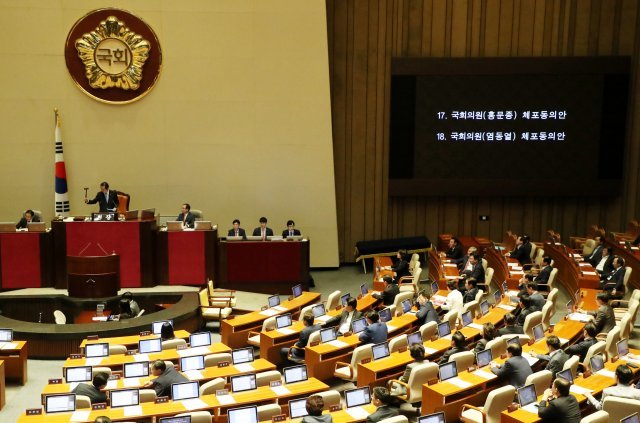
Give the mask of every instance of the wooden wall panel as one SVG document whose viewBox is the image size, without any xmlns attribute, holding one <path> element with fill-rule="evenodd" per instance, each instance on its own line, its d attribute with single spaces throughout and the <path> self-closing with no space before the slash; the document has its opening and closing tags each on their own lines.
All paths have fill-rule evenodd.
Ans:
<svg viewBox="0 0 640 423">
<path fill-rule="evenodd" d="M 340 254 L 341 262 L 354 262 L 353 247 L 359 240 L 421 235 L 434 239 L 443 232 L 490 237 L 501 241 L 506 230 L 530 233 L 534 239 L 542 239 L 548 228 L 556 229 L 566 237 L 585 233 L 588 225 L 598 223 L 611 230 L 623 230 L 628 220 L 640 217 L 640 130 L 637 124 L 640 120 L 639 71 L 633 60 L 630 120 L 630 133 L 625 161 L 625 178 L 622 195 L 611 198 L 582 197 L 578 186 L 575 197 L 535 198 L 521 197 L 425 197 L 405 198 L 389 197 L 387 190 L 390 68 L 391 57 L 448 57 L 630 55 L 635 59 L 640 50 L 639 21 L 639 0 L 327 0 L 327 12 L 332 101 L 334 147 Z M 505 176 L 518 168 L 513 164 L 505 167 Z M 489 222 L 479 222 L 479 214 L 490 215 Z"/>
</svg>

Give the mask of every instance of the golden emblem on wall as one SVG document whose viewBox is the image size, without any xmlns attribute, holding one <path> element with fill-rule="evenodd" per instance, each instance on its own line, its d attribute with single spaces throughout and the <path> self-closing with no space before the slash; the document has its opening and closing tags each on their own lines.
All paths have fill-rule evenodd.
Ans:
<svg viewBox="0 0 640 423">
<path fill-rule="evenodd" d="M 99 26 L 93 31 L 85 34 L 75 42 L 75 46 L 86 70 L 86 76 L 91 87 L 104 89 L 114 87 L 126 90 L 138 90 L 143 75 L 142 70 L 151 48 L 150 42 L 129 29 L 124 22 L 119 20 L 114 16 L 110 16 L 104 21 L 100 22 Z"/>
<path fill-rule="evenodd" d="M 68 70 L 76 85 L 93 99 L 112 104 L 125 104 L 138 100 L 149 92 L 155 84 L 160 74 L 162 59 L 160 44 L 156 35 L 149 25 L 131 13 L 120 9 L 111 8 L 94 10 L 78 20 L 68 34 L 65 49 L 65 57 Z"/>
</svg>

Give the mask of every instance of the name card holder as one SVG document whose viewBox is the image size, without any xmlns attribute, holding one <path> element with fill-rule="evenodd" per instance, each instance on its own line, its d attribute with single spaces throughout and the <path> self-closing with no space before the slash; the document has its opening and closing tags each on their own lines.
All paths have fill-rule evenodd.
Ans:
<svg viewBox="0 0 640 423">
<path fill-rule="evenodd" d="M 268 306 L 264 305 L 266 306 L 262 306 L 261 309 L 261 311 L 264 311 L 268 309 Z"/>
<path fill-rule="evenodd" d="M 113 373 L 110 375 L 109 376 L 108 380 L 119 380 L 121 378 L 119 374 Z"/>
<path fill-rule="evenodd" d="M 344 337 L 348 337 L 353 335 L 353 332 L 349 331 L 345 332 L 343 335 Z"/>
<path fill-rule="evenodd" d="M 220 396 L 229 395 L 229 390 L 227 389 L 222 389 L 220 390 L 216 390 L 216 396 Z"/>
<path fill-rule="evenodd" d="M 340 304 L 336 306 L 335 310 L 338 311 L 342 309 L 342 304 L 341 306 Z"/>
<path fill-rule="evenodd" d="M 291 301 L 295 298 L 293 296 L 289 296 L 288 299 L 288 301 Z"/>
<path fill-rule="evenodd" d="M 135 355 L 137 354 L 137 350 L 135 349 L 131 350 L 127 350 L 127 353 L 126 351 L 125 355 L 130 356 Z"/>
<path fill-rule="evenodd" d="M 222 362 L 218 362 L 217 367 L 220 368 L 226 367 L 230 366 L 230 362 L 228 361 L 220 361 Z"/>
<path fill-rule="evenodd" d="M 31 409 L 26 409 L 25 414 L 29 416 L 36 415 L 42 415 L 42 408 L 33 408 Z"/>
<path fill-rule="evenodd" d="M 401 353 L 405 352 L 409 349 L 408 348 L 407 346 L 404 346 L 400 347 L 398 351 Z"/>
<path fill-rule="evenodd" d="M 91 409 L 94 410 L 104 410 L 107 408 L 107 404 L 106 402 L 104 403 L 96 403 L 92 404 Z"/>
<path fill-rule="evenodd" d="M 169 401 L 169 397 L 167 396 L 160 396 L 162 397 L 157 397 L 154 401 L 155 404 L 163 403 L 167 403 Z"/>
<path fill-rule="evenodd" d="M 55 378 L 53 379 L 48 379 L 48 384 L 62 384 L 63 382 L 64 381 L 60 378 Z"/>
<path fill-rule="evenodd" d="M 272 423 L 276 423 L 286 421 L 287 417 L 287 415 L 285 414 L 279 414 L 281 415 L 276 415 L 272 417 Z"/>
<path fill-rule="evenodd" d="M 318 340 L 310 342 L 309 346 L 310 345 L 312 347 L 316 346 L 320 344 L 320 341 L 316 341 Z"/>
<path fill-rule="evenodd" d="M 332 405 L 330 408 L 330 412 L 336 412 L 342 410 L 342 406 L 339 404 L 335 405 Z"/>
<path fill-rule="evenodd" d="M 83 354 L 70 354 L 70 359 L 81 359 L 83 358 Z"/>
<path fill-rule="evenodd" d="M 428 385 L 433 385 L 438 383 L 439 381 L 439 379 L 435 378 L 433 379 L 428 380 Z"/>
<path fill-rule="evenodd" d="M 92 341 L 99 340 L 99 335 L 95 334 L 97 335 L 88 335 L 87 338 L 88 341 Z"/>
<path fill-rule="evenodd" d="M 176 350 L 184 350 L 188 348 L 188 345 L 184 344 L 180 345 L 177 345 Z"/>
<path fill-rule="evenodd" d="M 280 381 L 270 381 L 270 387 L 275 387 L 282 386 L 282 382 Z"/>
<path fill-rule="evenodd" d="M 151 335 L 151 331 L 147 330 L 145 331 L 141 331 L 139 334 L 140 337 L 144 337 L 149 336 Z"/>
<path fill-rule="evenodd" d="M 372 361 L 371 358 L 367 357 L 368 358 L 363 358 L 360 363 L 362 364 L 366 364 L 371 362 Z"/>
</svg>

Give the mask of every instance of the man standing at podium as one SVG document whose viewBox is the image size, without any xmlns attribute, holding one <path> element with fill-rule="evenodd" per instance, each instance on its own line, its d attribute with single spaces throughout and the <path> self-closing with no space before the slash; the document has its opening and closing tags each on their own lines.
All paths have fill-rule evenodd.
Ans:
<svg viewBox="0 0 640 423">
<path fill-rule="evenodd" d="M 100 185 L 100 191 L 96 194 L 95 198 L 91 200 L 85 199 L 85 204 L 94 204 L 99 203 L 99 212 L 116 212 L 119 203 L 116 191 L 110 191 L 108 182 L 102 182 Z"/>
<path fill-rule="evenodd" d="M 190 204 L 184 203 L 181 208 L 181 212 L 178 216 L 176 220 L 182 222 L 184 228 L 194 228 L 195 222 L 195 217 L 190 211 Z"/>
</svg>

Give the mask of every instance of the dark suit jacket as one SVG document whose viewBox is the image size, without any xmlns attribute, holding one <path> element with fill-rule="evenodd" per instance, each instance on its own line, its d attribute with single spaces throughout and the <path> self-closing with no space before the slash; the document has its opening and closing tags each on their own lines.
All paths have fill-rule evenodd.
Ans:
<svg viewBox="0 0 640 423">
<path fill-rule="evenodd" d="M 437 323 L 441 323 L 439 317 L 431 302 L 427 301 L 424 305 L 419 306 L 419 309 L 416 315 L 418 327 L 428 322 L 433 321 Z"/>
<path fill-rule="evenodd" d="M 615 327 L 616 323 L 615 319 L 615 315 L 612 308 L 608 305 L 603 305 L 595 312 L 595 319 L 594 323 L 599 334 L 600 333 L 607 333 Z M 588 313 L 593 315 L 594 313 Z"/>
<path fill-rule="evenodd" d="M 620 267 L 614 270 L 610 275 L 606 277 L 604 283 L 606 288 L 606 284 L 615 283 L 615 290 L 620 292 L 624 292 L 624 276 L 626 272 L 626 267 Z M 612 288 L 607 288 L 608 290 Z"/>
<path fill-rule="evenodd" d="M 594 249 L 591 254 L 585 257 L 585 260 L 589 262 L 594 268 L 602 258 L 602 251 L 603 247 L 599 243 Z"/>
<path fill-rule="evenodd" d="M 508 359 L 507 359 L 503 366 L 499 368 L 491 368 L 492 372 L 502 379 L 506 379 L 507 383 L 517 388 L 524 386 L 527 377 L 533 372 L 527 360 L 521 356 L 514 356 Z"/>
<path fill-rule="evenodd" d="M 408 262 L 404 260 L 399 260 L 392 266 L 392 270 L 396 272 L 396 279 L 394 280 L 398 281 L 401 277 L 408 276 L 410 275 L 409 266 Z"/>
<path fill-rule="evenodd" d="M 22 229 L 27 228 L 28 224 L 28 223 L 25 217 L 22 217 L 16 226 L 16 229 Z M 31 222 L 40 222 L 40 220 L 34 215 L 32 218 Z"/>
<path fill-rule="evenodd" d="M 106 402 L 107 398 L 106 393 L 99 390 L 92 385 L 94 384 L 86 383 L 79 383 L 71 392 L 78 395 L 84 395 L 90 398 L 91 404 L 98 403 L 102 403 Z"/>
<path fill-rule="evenodd" d="M 457 348 L 458 347 L 453 347 L 448 350 L 443 354 L 438 363 L 439 364 L 444 364 L 448 362 L 451 355 L 461 352 L 469 351 L 466 347 L 461 349 Z M 465 370 L 467 369 L 459 369 L 459 371 Z"/>
<path fill-rule="evenodd" d="M 478 292 L 478 288 L 472 288 L 472 289 L 466 292 L 463 297 L 463 304 L 465 304 L 467 303 L 475 300 L 475 296 L 476 296 Z"/>
<path fill-rule="evenodd" d="M 588 338 L 569 347 L 565 351 L 568 356 L 576 355 L 580 355 L 580 362 L 583 362 L 585 358 L 589 348 L 594 345 L 598 340 L 594 338 Z"/>
<path fill-rule="evenodd" d="M 244 229 L 243 228 L 239 228 L 238 230 L 239 236 L 241 236 L 244 238 L 246 238 L 246 233 Z M 228 235 L 226 236 L 235 236 L 235 231 L 233 228 L 228 231 Z"/>
<path fill-rule="evenodd" d="M 285 238 L 289 236 L 289 231 L 290 230 L 286 229 L 282 231 L 282 237 Z M 300 236 L 301 234 L 300 230 L 296 229 L 293 230 L 293 235 L 296 236 Z"/>
<path fill-rule="evenodd" d="M 87 204 L 94 204 L 99 203 L 99 211 L 101 212 L 116 211 L 119 203 L 117 191 L 113 190 L 109 190 L 109 199 L 107 200 L 104 193 L 103 194 L 101 190 L 97 193 L 94 199 L 88 201 Z"/>
<path fill-rule="evenodd" d="M 600 274 L 602 280 L 606 278 L 608 276 L 615 270 L 613 266 L 613 255 L 608 255 L 605 262 L 603 266 L 602 272 L 600 272 L 596 269 Z M 595 264 L 597 265 L 596 266 L 600 263 L 599 262 Z"/>
<path fill-rule="evenodd" d="M 465 255 L 459 259 L 455 260 L 452 261 L 457 264 L 459 269 L 462 269 L 466 267 L 469 257 L 468 255 Z"/>
<path fill-rule="evenodd" d="M 340 327 L 344 323 L 348 317 L 348 312 L 344 308 L 341 314 L 333 317 L 327 321 L 324 325 L 324 327 L 332 327 L 336 326 Z M 356 309 L 353 313 L 354 313 L 351 319 L 351 322 L 360 318 L 363 317 L 361 312 Z"/>
<path fill-rule="evenodd" d="M 190 382 L 187 378 L 173 368 L 173 366 L 168 366 L 165 370 L 162 375 L 161 375 L 153 381 L 153 389 L 155 390 L 158 397 L 163 396 L 167 396 L 171 397 L 171 385 L 174 383 Z"/>
<path fill-rule="evenodd" d="M 515 249 L 510 253 L 510 257 L 518 260 L 521 265 L 527 264 L 531 264 L 531 256 L 530 258 L 531 250 L 531 244 L 532 243 L 528 242 L 521 245 Z"/>
<path fill-rule="evenodd" d="M 485 279 L 485 272 L 481 261 L 479 260 L 473 267 L 471 271 L 467 270 L 463 270 L 460 274 L 465 276 L 468 277 L 474 278 L 478 283 L 484 283 Z"/>
<path fill-rule="evenodd" d="M 386 324 L 378 322 L 379 323 L 374 323 L 366 327 L 365 330 L 360 333 L 359 338 L 363 345 L 364 344 L 372 343 L 375 344 L 381 343 L 387 341 L 388 334 L 388 330 Z"/>
<path fill-rule="evenodd" d="M 559 397 L 547 403 L 546 399 L 539 402 L 538 415 L 543 423 L 555 423 L 559 422 L 568 423 L 579 423 L 581 420 L 581 414 L 577 400 L 572 394 L 567 395 L 569 396 Z"/>
<path fill-rule="evenodd" d="M 473 350 L 474 354 L 476 354 L 485 350 L 486 349 L 486 345 L 489 341 L 483 338 L 481 338 L 476 344 Z"/>
<path fill-rule="evenodd" d="M 394 283 L 390 283 L 381 294 L 373 294 L 373 298 L 381 299 L 384 305 L 386 306 L 393 305 L 395 298 L 399 292 L 399 288 L 398 284 Z"/>
<path fill-rule="evenodd" d="M 322 327 L 320 324 L 316 325 L 307 326 L 300 332 L 299 339 L 294 345 L 299 348 L 303 349 L 308 345 L 310 335 L 314 332 L 319 331 Z M 304 352 L 300 350 L 292 349 L 292 355 L 299 357 L 304 357 Z"/>
<path fill-rule="evenodd" d="M 454 247 L 447 249 L 446 254 L 445 252 L 446 257 L 450 259 L 457 260 L 462 258 L 464 254 L 461 246 L 459 245 L 455 245 Z"/>
<path fill-rule="evenodd" d="M 514 334 L 512 335 L 519 334 L 523 334 L 523 327 L 521 326 L 514 325 L 512 326 L 506 326 L 498 330 L 499 335 L 509 335 Z"/>
<path fill-rule="evenodd" d="M 523 309 L 516 319 L 516 325 L 521 326 L 523 326 L 526 318 L 528 315 L 536 311 L 537 311 L 534 306 L 530 306 L 530 307 Z"/>
<path fill-rule="evenodd" d="M 546 284 L 548 281 L 550 277 L 550 275 L 553 269 L 553 267 L 549 266 L 545 266 L 545 267 L 541 269 L 539 273 L 534 279 L 535 282 L 540 283 Z"/>
<path fill-rule="evenodd" d="M 253 236 L 261 236 L 261 227 L 258 227 L 253 230 Z M 273 236 L 273 231 L 271 228 L 267 227 L 266 229 L 265 227 L 266 232 L 266 236 Z"/>
<path fill-rule="evenodd" d="M 552 379 L 555 379 L 557 373 L 562 371 L 563 367 L 565 363 L 570 357 L 564 351 L 560 350 L 552 356 L 539 354 L 537 357 L 544 360 L 548 361 L 548 363 L 544 370 L 549 370 L 552 374 Z"/>
<path fill-rule="evenodd" d="M 184 222 L 185 226 L 189 228 L 193 228 L 195 225 L 195 216 L 190 212 L 188 212 L 185 219 L 184 214 L 180 213 L 177 218 L 176 221 L 180 221 Z"/>
<path fill-rule="evenodd" d="M 376 411 L 372 414 L 367 417 L 367 422 L 378 422 L 385 419 L 397 416 L 399 415 L 399 408 L 394 406 L 386 405 L 378 407 Z"/>
<path fill-rule="evenodd" d="M 534 293 L 534 294 L 530 296 L 531 304 L 534 309 L 535 307 L 535 311 L 542 311 L 542 309 L 546 303 L 546 299 L 539 293 Z"/>
</svg>

